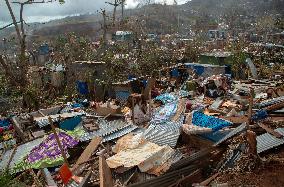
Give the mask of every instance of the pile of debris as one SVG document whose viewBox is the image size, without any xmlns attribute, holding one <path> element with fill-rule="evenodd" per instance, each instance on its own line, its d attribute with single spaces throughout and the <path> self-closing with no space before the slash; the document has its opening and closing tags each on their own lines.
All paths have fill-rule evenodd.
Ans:
<svg viewBox="0 0 284 187">
<path fill-rule="evenodd" d="M 189 72 L 177 73 L 177 76 L 161 77 L 158 82 L 153 78 L 149 78 L 141 93 L 133 93 L 123 100 L 109 100 L 105 103 L 89 102 L 85 99 L 82 103 L 71 102 L 63 105 L 1 119 L 0 123 L 1 137 L 1 154 L 0 169 L 15 174 L 17 179 L 23 180 L 25 175 L 31 175 L 35 178 L 31 183 L 37 186 L 166 186 L 207 186 L 211 184 L 217 184 L 228 171 L 233 172 L 252 171 L 262 165 L 270 150 L 284 144 L 284 126 L 283 122 L 284 104 L 283 80 L 258 80 L 234 81 L 227 75 L 214 75 L 207 77 L 201 77 L 195 70 Z"/>
</svg>

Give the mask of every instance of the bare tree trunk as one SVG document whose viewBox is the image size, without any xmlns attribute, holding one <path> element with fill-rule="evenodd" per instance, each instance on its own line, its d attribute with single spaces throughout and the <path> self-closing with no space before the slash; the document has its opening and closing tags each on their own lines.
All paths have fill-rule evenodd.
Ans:
<svg viewBox="0 0 284 187">
<path fill-rule="evenodd" d="M 124 12 L 125 0 L 122 0 L 121 3 L 121 9 L 122 13 L 121 11 L 122 15 L 122 22 L 124 22 Z"/>
<path fill-rule="evenodd" d="M 9 0 L 5 0 L 7 6 L 10 14 L 13 21 L 13 23 L 15 27 L 18 39 L 21 45 L 22 41 L 20 31 L 18 26 L 17 23 L 15 16 L 9 2 Z"/>
<path fill-rule="evenodd" d="M 103 29 L 103 46 L 105 47 L 107 42 L 106 41 L 106 34 L 107 30 L 106 15 L 106 11 L 104 10 L 103 9 L 101 13 L 103 17 L 103 27 L 102 25 Z"/>
<path fill-rule="evenodd" d="M 115 4 L 113 14 L 113 26 L 115 26 L 116 16 L 116 12 L 117 6 Z"/>
<path fill-rule="evenodd" d="M 10 78 L 10 82 L 14 85 L 17 85 L 18 84 L 16 78 L 11 70 L 11 69 L 8 65 L 7 60 L 4 60 L 3 56 L 1 54 L 0 57 L 0 64 L 3 68 L 5 75 Z"/>
</svg>

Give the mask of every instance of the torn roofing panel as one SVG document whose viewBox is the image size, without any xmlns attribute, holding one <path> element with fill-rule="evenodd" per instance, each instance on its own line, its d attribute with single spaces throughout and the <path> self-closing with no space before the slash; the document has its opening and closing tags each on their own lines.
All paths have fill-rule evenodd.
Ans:
<svg viewBox="0 0 284 187">
<path fill-rule="evenodd" d="M 57 122 L 60 119 L 72 118 L 72 117 L 84 115 L 84 113 L 78 112 L 74 112 L 70 113 L 67 113 L 51 115 L 42 117 L 35 117 L 34 120 L 39 127 L 41 128 L 45 126 L 49 125 L 49 118 L 51 118 L 53 122 Z"/>
<path fill-rule="evenodd" d="M 32 149 L 40 144 L 45 139 L 43 138 L 37 138 L 37 139 L 30 141 L 26 143 L 20 145 L 16 147 L 16 150 L 14 155 L 9 165 L 9 168 L 13 168 L 16 164 L 22 161 L 25 156 L 27 156 Z M 2 170 L 6 168 L 8 164 L 9 160 L 11 157 L 13 150 L 9 150 L 5 153 L 4 154 L 0 163 L 0 170 Z"/>
<path fill-rule="evenodd" d="M 282 144 L 284 144 L 284 138 L 277 138 L 274 136 L 268 133 L 266 133 L 259 136 L 258 135 L 256 139 L 257 141 L 257 153 L 260 153 L 270 149 L 278 146 Z M 284 128 L 277 128 L 279 129 L 276 129 L 274 130 L 282 135 L 284 135 Z"/>
<path fill-rule="evenodd" d="M 284 96 L 280 96 L 282 97 L 279 97 L 263 101 L 260 103 L 255 104 L 256 107 L 258 108 L 262 108 L 275 104 L 279 103 L 284 101 Z"/>
<path fill-rule="evenodd" d="M 131 132 L 136 129 L 137 129 L 137 126 L 133 125 L 132 123 L 128 123 L 124 121 L 120 120 L 110 121 L 102 120 L 98 123 L 99 126 L 99 130 L 92 132 L 87 132 L 79 139 L 82 141 L 87 141 L 97 136 L 102 137 L 103 137 L 103 142 L 109 141 L 120 137 L 126 134 Z"/>
<path fill-rule="evenodd" d="M 246 123 L 244 123 L 238 126 L 238 127 L 234 129 L 221 139 L 217 142 L 213 145 L 216 146 L 227 140 L 243 131 L 246 129 Z"/>
</svg>

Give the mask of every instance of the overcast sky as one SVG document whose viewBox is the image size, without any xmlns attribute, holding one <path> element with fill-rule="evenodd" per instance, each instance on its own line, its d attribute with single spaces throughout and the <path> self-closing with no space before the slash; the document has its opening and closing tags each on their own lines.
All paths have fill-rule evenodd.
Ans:
<svg viewBox="0 0 284 187">
<path fill-rule="evenodd" d="M 57 19 L 65 17 L 69 15 L 74 15 L 90 13 L 95 13 L 101 8 L 110 9 L 110 6 L 106 5 L 104 1 L 114 1 L 112 0 L 65 0 L 65 4 L 59 4 L 59 2 L 48 3 L 44 4 L 40 4 L 26 5 L 24 11 L 24 19 L 28 22 L 45 22 L 53 19 Z M 4 0 L 0 0 L 0 27 L 8 23 L 11 23 L 11 18 L 8 12 L 7 7 Z M 137 0 L 126 0 L 126 8 L 135 8 L 138 4 Z M 17 17 L 19 12 L 19 5 L 11 4 L 14 11 Z M 182 4 L 186 2 L 186 0 L 177 0 L 178 4 Z M 168 4 L 172 4 L 174 0 L 166 0 Z M 163 0 L 156 0 L 156 2 L 163 2 Z M 20 1 L 25 1 L 23 0 L 17 0 Z"/>
</svg>

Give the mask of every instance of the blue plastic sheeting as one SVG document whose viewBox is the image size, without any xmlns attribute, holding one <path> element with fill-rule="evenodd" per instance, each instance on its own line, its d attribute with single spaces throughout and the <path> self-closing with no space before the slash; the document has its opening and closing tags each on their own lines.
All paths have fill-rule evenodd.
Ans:
<svg viewBox="0 0 284 187">
<path fill-rule="evenodd" d="M 9 127 L 10 123 L 11 122 L 7 119 L 3 119 L 5 120 L 0 120 L 0 127 Z"/>
<path fill-rule="evenodd" d="M 174 95 L 167 93 L 163 94 L 162 94 L 156 97 L 155 100 L 159 100 L 162 101 L 163 104 L 165 104 L 173 102 L 177 100 L 177 96 L 176 98 Z"/>
<path fill-rule="evenodd" d="M 211 116 L 206 115 L 203 113 L 199 111 L 194 111 L 192 118 L 192 124 L 198 126 L 209 128 L 210 128 L 214 131 L 217 131 L 225 127 L 232 125 L 232 123 L 228 121 Z"/>
<path fill-rule="evenodd" d="M 73 106 L 71 107 L 76 108 L 81 108 L 83 106 L 79 103 L 75 103 L 71 105 Z"/>
<path fill-rule="evenodd" d="M 137 78 L 133 75 L 128 75 L 128 80 L 133 80 L 131 79 Z"/>
<path fill-rule="evenodd" d="M 252 120 L 255 121 L 256 121 L 262 120 L 268 117 L 268 114 L 266 110 L 261 110 L 257 111 L 252 117 Z"/>
<path fill-rule="evenodd" d="M 147 85 L 147 80 L 143 80 L 143 82 L 142 82 L 144 86 L 145 89 Z"/>
<path fill-rule="evenodd" d="M 228 75 L 232 74 L 231 67 L 231 65 L 225 65 L 225 74 L 230 74 Z"/>
<path fill-rule="evenodd" d="M 195 69 L 197 74 L 200 75 L 202 75 L 204 72 L 205 68 L 202 66 L 194 66 L 194 70 Z"/>
<path fill-rule="evenodd" d="M 181 74 L 179 74 L 178 69 L 173 69 L 171 73 L 173 77 L 177 77 Z"/>
<path fill-rule="evenodd" d="M 87 82 L 77 81 L 77 89 L 79 93 L 83 95 L 87 95 L 89 92 Z"/>
<path fill-rule="evenodd" d="M 231 132 L 231 130 L 229 131 L 219 131 L 207 133 L 205 133 L 201 135 L 200 136 L 211 141 L 215 142 L 215 143 L 222 139 L 223 138 Z"/>
<path fill-rule="evenodd" d="M 175 103 L 170 103 L 162 107 L 158 110 L 154 116 L 153 120 L 151 121 L 157 123 L 161 123 L 166 121 L 170 119 L 170 117 L 171 117 L 176 113 L 177 107 L 177 102 L 173 102 Z"/>
<path fill-rule="evenodd" d="M 42 45 L 39 47 L 39 54 L 41 55 L 45 55 L 49 53 L 49 46 L 46 44 Z"/>
<path fill-rule="evenodd" d="M 75 129 L 75 128 L 82 120 L 81 116 L 75 116 L 77 117 L 69 118 L 63 121 L 59 124 L 60 128 L 64 130 L 68 130 L 71 131 Z"/>
<path fill-rule="evenodd" d="M 128 91 L 117 91 L 115 92 L 116 96 L 116 99 L 121 102 L 126 102 L 129 96 L 130 96 L 130 92 Z"/>
</svg>

